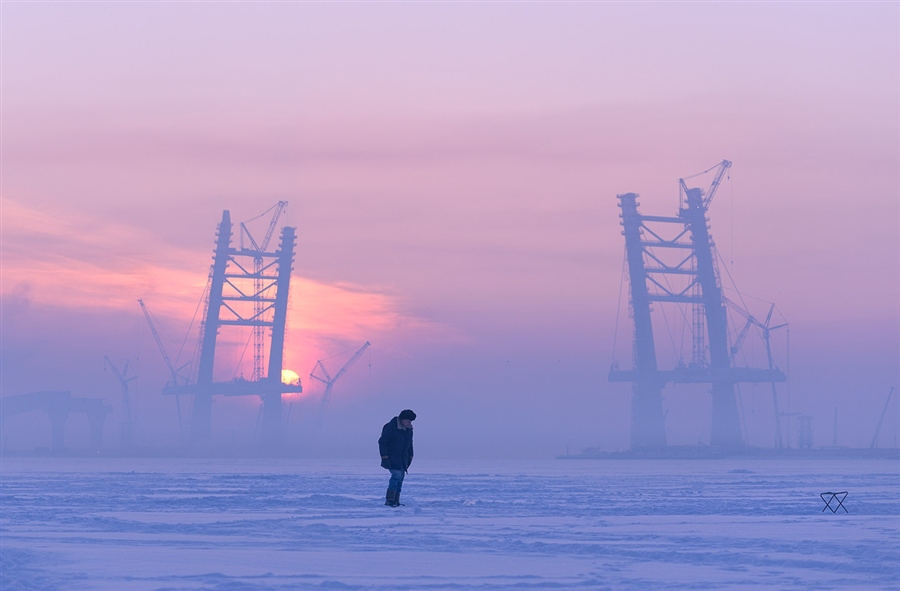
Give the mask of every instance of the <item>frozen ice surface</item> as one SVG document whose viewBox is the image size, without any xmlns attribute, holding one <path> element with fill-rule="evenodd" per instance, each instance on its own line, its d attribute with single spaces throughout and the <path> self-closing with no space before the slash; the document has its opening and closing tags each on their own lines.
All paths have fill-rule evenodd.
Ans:
<svg viewBox="0 0 900 591">
<path fill-rule="evenodd" d="M 372 461 L 3 458 L 0 485 L 0 589 L 13 590 L 278 590 L 329 589 L 371 590 L 710 589 L 900 589 L 900 464 L 890 460 L 609 460 L 510 462 L 431 461 L 418 456 L 402 494 L 405 507 L 394 509 L 382 506 L 387 474 Z M 846 490 L 848 513 L 825 511 L 818 494 L 830 490 Z"/>
</svg>

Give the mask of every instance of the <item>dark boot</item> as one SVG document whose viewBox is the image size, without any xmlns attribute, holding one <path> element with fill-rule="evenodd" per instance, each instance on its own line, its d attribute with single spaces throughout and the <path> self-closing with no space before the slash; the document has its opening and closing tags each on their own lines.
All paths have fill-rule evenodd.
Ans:
<svg viewBox="0 0 900 591">
<path fill-rule="evenodd" d="M 394 497 L 394 507 L 397 507 L 402 505 L 400 502 L 400 491 L 397 491 Z"/>
<path fill-rule="evenodd" d="M 385 505 L 393 507 L 393 506 L 397 506 L 397 500 L 398 494 L 396 490 L 388 488 L 386 492 L 386 496 Z"/>
</svg>

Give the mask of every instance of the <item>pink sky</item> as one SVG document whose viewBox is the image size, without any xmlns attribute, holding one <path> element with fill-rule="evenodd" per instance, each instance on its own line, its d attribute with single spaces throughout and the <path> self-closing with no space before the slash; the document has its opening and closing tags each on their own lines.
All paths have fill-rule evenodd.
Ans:
<svg viewBox="0 0 900 591">
<path fill-rule="evenodd" d="M 833 408 L 847 412 L 847 445 L 870 436 L 889 386 L 898 384 L 900 304 L 898 144 L 898 6 L 890 3 L 522 3 L 518 4 L 76 3 L 2 3 L 2 197 L 3 395 L 55 388 L 117 400 L 117 383 L 101 371 L 104 353 L 146 360 L 141 380 L 147 413 L 164 422 L 171 409 L 154 400 L 166 375 L 153 355 L 134 300 L 144 298 L 177 332 L 185 330 L 206 279 L 216 224 L 225 208 L 238 220 L 250 219 L 283 198 L 290 202 L 286 222 L 299 228 L 288 357 L 304 378 L 315 360 L 372 340 L 372 370 L 346 382 L 345 398 L 333 401 L 341 453 L 366 453 L 365 429 L 407 405 L 416 408 L 440 453 L 453 456 L 453 435 L 463 428 L 504 434 L 499 443 L 484 435 L 498 454 L 552 455 L 592 444 L 612 448 L 627 445 L 628 389 L 607 384 L 623 251 L 615 194 L 639 191 L 644 213 L 674 214 L 678 179 L 727 158 L 735 165 L 710 210 L 713 236 L 743 292 L 775 303 L 792 325 L 792 404 L 817 417 L 819 443 L 829 443 Z M 703 427 L 684 418 L 671 435 L 691 444 L 704 438 Z M 695 409 L 673 393 L 666 401 L 676 418 Z M 629 365 L 628 336 L 620 332 L 616 358 Z"/>
</svg>

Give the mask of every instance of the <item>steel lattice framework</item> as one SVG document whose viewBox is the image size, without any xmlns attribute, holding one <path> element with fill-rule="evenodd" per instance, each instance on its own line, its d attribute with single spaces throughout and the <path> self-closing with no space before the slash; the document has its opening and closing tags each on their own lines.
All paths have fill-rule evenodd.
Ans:
<svg viewBox="0 0 900 591">
<path fill-rule="evenodd" d="M 296 238 L 294 227 L 282 227 L 278 249 L 273 252 L 231 247 L 232 225 L 230 214 L 226 209 L 219 224 L 210 280 L 206 311 L 201 331 L 201 349 L 196 384 L 168 386 L 163 392 L 169 394 L 192 394 L 194 398 L 190 437 L 192 443 L 201 444 L 210 439 L 212 399 L 214 395 L 237 396 L 252 395 L 259 396 L 263 403 L 262 417 L 263 439 L 269 442 L 279 442 L 282 429 L 282 394 L 302 392 L 300 383 L 286 384 L 282 382 L 283 357 L 288 298 Z M 268 327 L 271 331 L 267 372 L 265 376 L 248 380 L 241 378 L 225 382 L 214 382 L 213 377 L 217 339 L 220 329 L 226 326 L 251 327 L 254 331 Z"/>
<path fill-rule="evenodd" d="M 641 215 L 638 211 L 638 196 L 635 192 L 618 195 L 625 241 L 634 328 L 634 369 L 622 370 L 614 365 L 609 374 L 610 382 L 629 382 L 633 383 L 631 449 L 650 449 L 666 447 L 666 440 L 662 402 L 662 390 L 667 383 L 709 383 L 712 387 L 712 422 L 711 445 L 731 448 L 744 446 L 734 388 L 735 383 L 785 382 L 786 375 L 776 368 L 761 369 L 745 367 L 733 367 L 728 342 L 726 305 L 719 279 L 706 215 L 710 197 L 704 200 L 702 190 L 685 188 L 686 200 L 675 217 Z M 693 352 L 691 364 L 667 370 L 658 369 L 650 306 L 654 302 L 692 304 Z M 668 278 L 674 276 L 683 278 L 674 289 Z M 719 174 L 713 187 L 722 178 Z M 705 334 L 696 334 L 705 328 Z"/>
</svg>

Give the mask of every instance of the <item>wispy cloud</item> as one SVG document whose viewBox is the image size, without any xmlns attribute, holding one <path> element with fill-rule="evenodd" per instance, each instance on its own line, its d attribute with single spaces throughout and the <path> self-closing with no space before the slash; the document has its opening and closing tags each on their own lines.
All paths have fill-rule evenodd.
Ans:
<svg viewBox="0 0 900 591">
<path fill-rule="evenodd" d="M 3 242 L 1 295 L 8 301 L 20 305 L 37 304 L 72 310 L 135 311 L 138 297 L 145 299 L 156 314 L 188 327 L 207 282 L 210 252 L 194 252 L 162 242 L 149 231 L 112 221 L 101 222 L 83 217 L 72 211 L 40 211 L 8 197 L 1 201 Z M 304 358 L 303 366 L 335 344 L 384 339 L 395 343 L 456 340 L 462 338 L 454 329 L 408 312 L 401 297 L 385 288 L 339 283 L 331 284 L 295 276 L 292 281 L 288 327 L 289 338 L 300 339 L 312 349 L 296 354 Z"/>
</svg>

